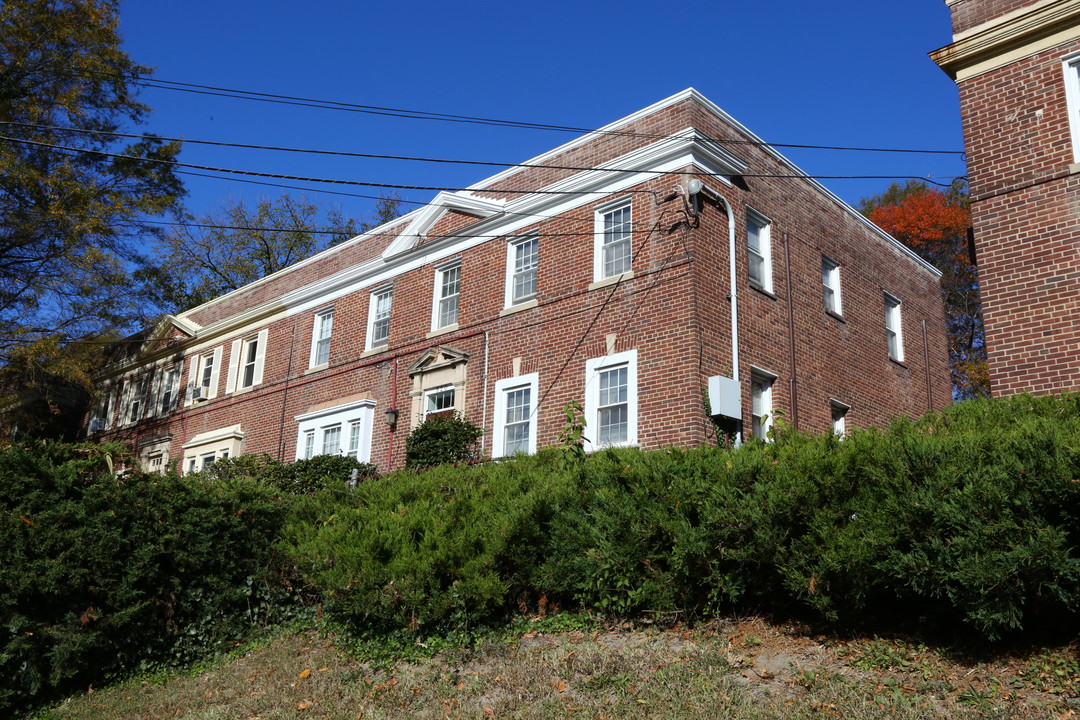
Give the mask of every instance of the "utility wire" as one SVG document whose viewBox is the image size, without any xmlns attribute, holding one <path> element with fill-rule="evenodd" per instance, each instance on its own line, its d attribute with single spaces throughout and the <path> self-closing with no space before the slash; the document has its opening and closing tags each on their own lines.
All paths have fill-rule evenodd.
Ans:
<svg viewBox="0 0 1080 720">
<path fill-rule="evenodd" d="M 456 192 L 477 192 L 528 195 L 603 195 L 605 191 L 562 191 L 535 189 L 506 189 L 410 185 L 338 179 L 319 178 L 216 167 L 155 158 L 141 157 L 84 148 L 78 148 L 0 135 L 0 140 L 70 152 L 91 154 L 118 159 L 124 159 L 230 174 L 306 182 L 406 190 Z M 869 179 L 890 180 L 911 179 L 923 181 L 947 188 L 951 183 L 944 183 L 920 176 L 906 175 L 833 175 L 740 173 L 738 177 L 772 179 Z M 716 173 L 687 173 L 699 176 L 716 177 Z M 625 193 L 646 193 L 651 191 L 629 190 Z"/>
<path fill-rule="evenodd" d="M 321 108 L 413 119 L 421 119 L 516 128 L 545 130 L 581 134 L 604 135 L 645 138 L 661 138 L 667 136 L 654 134 L 614 130 L 599 130 L 561 125 L 510 120 L 350 103 L 236 89 L 139 76 L 128 80 L 146 87 L 291 105 Z M 965 151 L 921 149 L 774 143 L 752 140 L 737 140 L 709 138 L 715 142 L 736 145 L 747 145 L 843 151 L 963 155 Z"/>
</svg>

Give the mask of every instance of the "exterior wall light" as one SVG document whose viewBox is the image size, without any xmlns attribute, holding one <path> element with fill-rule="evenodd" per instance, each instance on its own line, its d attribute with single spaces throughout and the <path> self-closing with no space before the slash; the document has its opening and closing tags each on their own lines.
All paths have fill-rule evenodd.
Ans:
<svg viewBox="0 0 1080 720">
<path fill-rule="evenodd" d="M 396 408 L 388 408 L 385 412 L 385 419 L 387 424 L 391 429 L 395 428 L 398 420 L 399 412 Z"/>
</svg>

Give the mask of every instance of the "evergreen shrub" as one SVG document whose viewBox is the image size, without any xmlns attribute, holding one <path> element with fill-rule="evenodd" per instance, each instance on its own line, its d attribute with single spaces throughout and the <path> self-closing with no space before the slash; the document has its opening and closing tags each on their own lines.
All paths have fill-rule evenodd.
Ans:
<svg viewBox="0 0 1080 720">
<path fill-rule="evenodd" d="M 405 462 L 408 468 L 426 468 L 449 463 L 466 463 L 476 459 L 476 444 L 483 432 L 480 428 L 456 412 L 449 412 L 429 416 L 406 437 Z"/>
<path fill-rule="evenodd" d="M 279 562 L 275 546 L 287 509 L 274 499 L 272 491 L 247 478 L 212 480 L 204 476 L 113 474 L 111 458 L 122 452 L 120 446 L 27 444 L 0 449 L 0 626 L 0 715 L 51 696 L 132 671 L 156 661 L 184 661 L 203 651 L 224 648 L 252 627 L 278 619 L 289 598 L 275 579 Z"/>
</svg>

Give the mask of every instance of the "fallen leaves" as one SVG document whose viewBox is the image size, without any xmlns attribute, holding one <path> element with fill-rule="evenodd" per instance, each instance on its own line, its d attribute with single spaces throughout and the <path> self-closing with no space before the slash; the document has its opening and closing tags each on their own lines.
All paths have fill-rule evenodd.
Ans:
<svg viewBox="0 0 1080 720">
<path fill-rule="evenodd" d="M 312 674 L 312 670 L 309 668 L 302 670 L 297 676 L 302 679 L 308 678 Z"/>
</svg>

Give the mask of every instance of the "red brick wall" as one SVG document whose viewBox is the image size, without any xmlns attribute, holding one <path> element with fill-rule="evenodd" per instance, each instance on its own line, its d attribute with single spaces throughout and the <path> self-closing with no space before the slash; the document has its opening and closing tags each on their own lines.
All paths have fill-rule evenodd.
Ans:
<svg viewBox="0 0 1080 720">
<path fill-rule="evenodd" d="M 952 9 L 953 33 L 960 33 L 993 19 L 1022 8 L 1033 5 L 1038 0 L 960 0 Z"/>
<path fill-rule="evenodd" d="M 296 456 L 296 417 L 312 407 L 359 394 L 376 400 L 371 461 L 385 468 L 400 465 L 409 422 L 411 381 L 405 369 L 431 347 L 442 344 L 469 354 L 464 412 L 485 429 L 485 446 L 490 453 L 495 381 L 511 376 L 514 358 L 521 358 L 521 373 L 539 373 L 538 446 L 556 445 L 564 403 L 585 398 L 585 361 L 606 355 L 606 337 L 617 335 L 614 352 L 637 349 L 639 441 L 645 449 L 705 442 L 711 430 L 703 411 L 703 391 L 709 375 L 732 375 L 727 216 L 712 204 L 702 209 L 697 227 L 679 226 L 681 199 L 655 204 L 683 177 L 669 174 L 633 188 L 634 277 L 620 284 L 588 289 L 593 280 L 594 203 L 539 222 L 540 251 L 537 306 L 503 316 L 506 239 L 495 239 L 463 252 L 459 323 L 455 331 L 430 338 L 434 264 L 411 270 L 394 279 L 394 299 L 387 350 L 364 355 L 369 288 L 334 301 L 334 330 L 328 368 L 308 371 L 314 308 L 271 323 L 263 384 L 231 397 L 223 392 L 232 341 L 226 340 L 219 397 L 178 411 L 158 425 L 172 429 L 174 458 L 182 456 L 181 444 L 196 434 L 242 423 L 246 452 L 265 452 L 289 461 Z M 830 426 L 830 397 L 850 405 L 851 425 L 885 424 L 896 415 L 915 416 L 950 403 L 943 311 L 936 277 L 802 180 L 747 178 L 745 187 L 733 187 L 706 176 L 705 183 L 730 201 L 735 218 L 743 415 L 748 426 L 751 365 L 775 374 L 773 405 L 806 430 L 824 431 Z M 773 294 L 752 290 L 748 284 L 745 228 L 748 205 L 772 220 Z M 659 134 L 694 124 L 711 137 L 739 140 L 737 132 L 689 100 L 636 123 L 637 131 Z M 591 165 L 653 140 L 625 135 L 606 135 L 566 153 L 557 163 Z M 902 299 L 906 361 L 902 364 L 888 360 L 884 324 L 883 292 Z M 842 319 L 825 313 L 821 281 L 821 253 L 841 262 Z M 750 174 L 785 175 L 792 171 L 761 148 L 740 144 L 736 152 L 751 165 Z M 529 169 L 502 182 L 543 185 L 569 171 Z M 327 272 L 341 264 L 330 257 L 289 278 L 308 281 L 316 266 Z M 267 297 L 268 289 L 238 294 L 233 308 Z M 383 412 L 392 405 L 402 412 L 395 433 L 383 421 Z M 161 431 L 148 422 L 138 429 L 142 437 Z M 290 288 L 282 280 L 273 285 L 278 293 Z M 927 327 L 927 364 L 923 341 L 923 321 Z M 794 325 L 794 364 L 789 326 Z"/>
<path fill-rule="evenodd" d="M 1080 218 L 1076 201 L 1080 184 L 1072 168 L 1074 162 L 1061 59 L 1080 48 L 1075 41 L 959 83 L 969 173 L 988 352 L 993 394 L 1056 392 L 1080 387 L 1080 259 L 1077 255 Z"/>
</svg>

